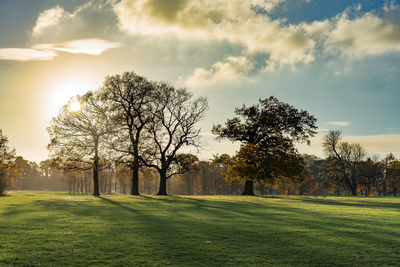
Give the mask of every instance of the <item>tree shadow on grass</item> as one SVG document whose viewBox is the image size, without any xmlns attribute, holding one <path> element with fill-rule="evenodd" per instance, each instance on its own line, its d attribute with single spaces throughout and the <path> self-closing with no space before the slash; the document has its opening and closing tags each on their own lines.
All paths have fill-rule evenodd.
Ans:
<svg viewBox="0 0 400 267">
<path fill-rule="evenodd" d="M 81 257 L 82 265 L 98 263 L 118 265 L 115 261 L 119 257 L 119 266 L 132 264 L 165 265 L 169 262 L 173 265 L 230 265 L 311 265 L 315 266 L 330 265 L 351 265 L 362 264 L 363 260 L 356 262 L 354 252 L 365 256 L 364 265 L 393 252 L 400 243 L 396 236 L 387 229 L 378 229 L 363 218 L 350 218 L 334 217 L 326 218 L 323 212 L 308 210 L 301 206 L 288 206 L 289 203 L 251 202 L 252 197 L 245 201 L 220 199 L 214 200 L 190 197 L 124 197 L 102 196 L 98 198 L 88 197 L 89 201 L 80 202 L 60 199 L 41 199 L 34 201 L 27 207 L 22 204 L 12 206 L 1 216 L 16 217 L 32 208 L 48 212 L 49 216 L 27 217 L 25 223 L 33 223 L 39 227 L 54 229 L 47 234 L 61 239 L 66 235 L 72 240 L 66 241 L 75 246 L 82 246 Z M 44 264 L 38 257 L 47 257 L 45 251 L 37 250 L 36 264 Z M 97 247 L 89 246 L 88 242 L 94 238 L 97 242 Z M 375 251 L 375 256 L 371 257 L 367 253 L 371 246 Z M 13 231 L 16 225 L 8 224 L 8 230 Z M 95 259 L 90 249 L 97 251 Z M 399 260 L 399 255 L 394 253 L 394 260 Z M 391 264 L 393 259 L 386 259 L 386 264 Z M 301 205 L 301 198 L 293 200 Z M 324 202 L 325 206 L 338 204 Z M 305 205 L 315 202 L 304 201 Z M 380 236 L 374 235 L 377 230 Z M 28 236 L 34 233 L 28 232 Z"/>
</svg>

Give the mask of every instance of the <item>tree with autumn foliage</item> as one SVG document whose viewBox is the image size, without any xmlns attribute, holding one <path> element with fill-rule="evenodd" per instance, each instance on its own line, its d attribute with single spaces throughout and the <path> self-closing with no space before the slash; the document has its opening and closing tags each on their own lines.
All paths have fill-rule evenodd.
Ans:
<svg viewBox="0 0 400 267">
<path fill-rule="evenodd" d="M 232 141 L 239 141 L 242 145 L 240 150 L 233 158 L 233 163 L 228 165 L 227 176 L 232 182 L 238 182 L 246 184 L 242 195 L 254 195 L 254 181 L 268 181 L 280 175 L 280 173 L 294 175 L 297 171 L 301 172 L 302 160 L 294 146 L 294 142 L 309 142 L 309 138 L 316 134 L 316 119 L 306 111 L 297 109 L 286 103 L 280 102 L 276 97 L 270 97 L 263 100 L 260 98 L 259 103 L 248 107 L 244 106 L 235 110 L 236 117 L 227 120 L 225 125 L 214 125 L 212 130 L 213 134 L 217 135 L 217 139 L 228 139 Z"/>
</svg>

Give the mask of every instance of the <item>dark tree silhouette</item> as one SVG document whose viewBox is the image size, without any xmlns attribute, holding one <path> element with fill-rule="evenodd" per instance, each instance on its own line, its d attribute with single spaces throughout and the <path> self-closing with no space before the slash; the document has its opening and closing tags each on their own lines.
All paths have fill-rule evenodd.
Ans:
<svg viewBox="0 0 400 267">
<path fill-rule="evenodd" d="M 109 137 L 109 143 L 111 147 L 116 153 L 117 160 L 122 163 L 129 163 L 132 171 L 131 195 L 139 195 L 139 170 L 141 166 L 139 159 L 142 132 L 146 124 L 153 120 L 149 110 L 150 105 L 153 101 L 154 95 L 154 85 L 145 78 L 133 72 L 126 72 L 121 75 L 111 76 L 107 77 L 101 90 L 102 99 L 107 103 L 108 111 L 113 122 L 113 132 Z"/>
<path fill-rule="evenodd" d="M 52 158 L 57 160 L 58 164 L 64 168 L 77 169 L 85 169 L 84 164 L 93 170 L 93 195 L 100 196 L 99 185 L 99 169 L 100 155 L 104 149 L 103 143 L 104 137 L 109 131 L 109 122 L 106 116 L 104 104 L 99 99 L 93 92 L 88 92 L 87 94 L 73 98 L 60 111 L 57 117 L 53 118 L 50 125 L 47 129 L 50 135 L 50 143 L 48 147 Z M 71 101 L 79 101 L 82 108 L 78 111 L 71 111 L 70 108 Z"/>
<path fill-rule="evenodd" d="M 188 156 L 179 155 L 178 151 L 185 146 L 199 147 L 199 137 L 200 129 L 196 127 L 198 122 L 203 118 L 208 107 L 206 98 L 201 97 L 191 101 L 192 95 L 185 89 L 176 89 L 166 83 L 157 83 L 151 110 L 152 121 L 145 126 L 146 130 L 146 134 L 143 155 L 141 159 L 145 166 L 153 168 L 158 171 L 160 178 L 160 185 L 158 195 L 167 195 L 167 180 L 174 175 L 182 173 L 187 165 L 193 162 L 195 158 Z"/>
<path fill-rule="evenodd" d="M 300 111 L 288 104 L 281 102 L 276 97 L 270 97 L 263 100 L 260 99 L 258 104 L 248 107 L 236 108 L 235 113 L 237 116 L 226 121 L 225 126 L 219 125 L 214 125 L 212 132 L 220 139 L 226 138 L 232 141 L 240 141 L 244 146 L 252 145 L 256 152 L 251 153 L 266 162 L 283 159 L 289 155 L 296 155 L 297 151 L 294 147 L 294 142 L 308 142 L 310 137 L 314 136 L 316 132 L 316 119 L 306 111 Z M 243 195 L 254 195 L 253 186 L 254 182 L 260 176 L 253 173 L 246 176 Z"/>
</svg>

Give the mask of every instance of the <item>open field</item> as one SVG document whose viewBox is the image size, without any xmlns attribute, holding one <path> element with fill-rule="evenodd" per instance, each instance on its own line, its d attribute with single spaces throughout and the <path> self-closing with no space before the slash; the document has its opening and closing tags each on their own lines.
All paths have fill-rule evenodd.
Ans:
<svg viewBox="0 0 400 267">
<path fill-rule="evenodd" d="M 11 192 L 9 197 L 0 198 L 0 265 L 52 266 L 71 265 L 83 266 L 94 265 L 205 266 L 267 265 L 290 266 L 345 266 L 398 265 L 400 261 L 400 198 L 329 197 L 325 198 L 290 196 L 243 197 L 239 196 L 182 196 L 162 197 L 152 196 L 134 197 L 122 195 L 109 195 L 101 197 L 70 195 L 65 193 L 31 192 Z"/>
</svg>

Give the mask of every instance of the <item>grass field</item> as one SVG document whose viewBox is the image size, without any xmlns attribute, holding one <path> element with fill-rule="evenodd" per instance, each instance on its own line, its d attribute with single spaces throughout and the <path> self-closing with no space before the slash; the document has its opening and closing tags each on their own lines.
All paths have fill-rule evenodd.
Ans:
<svg viewBox="0 0 400 267">
<path fill-rule="evenodd" d="M 138 197 L 109 195 L 101 197 L 70 195 L 66 193 L 32 192 L 11 192 L 9 197 L 0 198 L 0 265 L 35 266 L 57 266 L 68 265 L 81 266 L 94 265 L 199 266 L 235 266 L 239 265 L 280 266 L 379 266 L 400 264 L 400 198 L 330 197 L 326 198 L 291 196 L 250 197 L 232 196 L 176 196 L 166 197 L 148 196 Z"/>
</svg>

